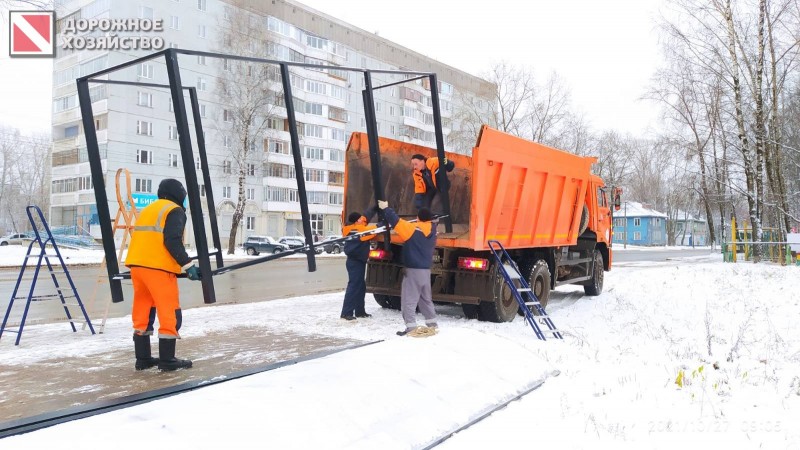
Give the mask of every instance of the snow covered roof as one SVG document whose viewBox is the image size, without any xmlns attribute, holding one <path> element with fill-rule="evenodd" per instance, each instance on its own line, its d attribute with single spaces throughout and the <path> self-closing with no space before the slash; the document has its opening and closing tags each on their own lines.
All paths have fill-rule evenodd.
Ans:
<svg viewBox="0 0 800 450">
<path fill-rule="evenodd" d="M 678 210 L 676 216 L 676 221 L 679 222 L 689 221 L 702 222 L 706 222 L 706 220 L 702 218 L 694 216 L 693 214 L 684 211 Z"/>
<path fill-rule="evenodd" d="M 614 217 L 655 217 L 666 218 L 669 217 L 665 214 L 652 209 L 647 208 L 638 202 L 627 201 L 622 204 L 619 211 L 614 212 Z"/>
</svg>

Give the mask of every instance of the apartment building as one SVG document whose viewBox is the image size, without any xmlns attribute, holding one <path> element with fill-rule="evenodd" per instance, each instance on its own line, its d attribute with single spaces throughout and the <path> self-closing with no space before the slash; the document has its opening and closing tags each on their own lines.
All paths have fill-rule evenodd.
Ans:
<svg viewBox="0 0 800 450">
<path fill-rule="evenodd" d="M 334 66 L 437 72 L 446 146 L 451 151 L 469 150 L 447 140 L 459 126 L 456 113 L 464 101 L 488 106 L 495 90 L 492 84 L 293 1 L 147 0 L 74 0 L 58 5 L 58 31 L 63 33 L 65 21 L 87 19 L 160 19 L 164 30 L 148 34 L 163 39 L 165 46 Z M 231 230 L 231 218 L 238 199 L 240 173 L 244 173 L 245 209 L 236 240 L 259 234 L 275 236 L 303 234 L 286 113 L 279 90 L 280 76 L 276 67 L 258 63 L 248 64 L 201 56 L 180 56 L 182 83 L 197 88 L 213 186 L 200 186 L 201 193 L 213 188 L 216 209 L 203 215 L 216 214 L 224 244 Z M 363 76 L 335 68 L 316 70 L 293 67 L 291 80 L 313 231 L 320 236 L 340 233 L 343 195 L 344 151 L 351 132 L 366 130 L 362 100 Z M 116 169 L 128 169 L 135 204 L 143 205 L 155 198 L 158 183 L 165 178 L 184 178 L 169 90 L 118 85 L 96 84 L 90 87 L 98 139 L 106 176 L 106 186 L 112 218 L 117 208 Z M 74 79 L 145 55 L 153 50 L 120 49 L 64 50 L 59 45 L 54 66 L 52 186 L 50 220 L 55 225 L 78 225 L 99 236 L 95 202 Z M 427 81 L 417 81 L 375 91 L 375 107 L 380 135 L 435 148 L 430 91 Z M 270 106 L 260 111 L 255 134 L 247 136 L 247 157 L 240 157 L 244 139 L 236 121 L 242 107 L 241 86 L 263 86 Z M 160 59 L 110 74 L 109 79 L 168 84 L 165 66 Z M 397 75 L 375 76 L 374 85 L 401 80 Z M 103 30 L 87 30 L 85 36 L 104 36 Z M 194 164 L 199 173 L 199 158 Z M 124 177 L 121 191 L 126 192 Z"/>
</svg>

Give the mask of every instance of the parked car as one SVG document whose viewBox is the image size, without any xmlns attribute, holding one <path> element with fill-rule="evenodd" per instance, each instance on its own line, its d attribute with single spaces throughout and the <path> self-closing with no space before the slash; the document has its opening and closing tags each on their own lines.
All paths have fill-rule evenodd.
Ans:
<svg viewBox="0 0 800 450">
<path fill-rule="evenodd" d="M 279 242 L 269 236 L 249 236 L 243 245 L 245 250 L 248 255 L 257 255 L 261 253 L 271 253 L 275 254 L 289 250 L 290 246 Z"/>
<path fill-rule="evenodd" d="M 0 238 L 0 246 L 5 246 L 11 244 L 22 245 L 25 240 L 31 240 L 25 234 L 19 233 L 14 234 L 10 234 Z"/>
<path fill-rule="evenodd" d="M 300 236 L 286 236 L 279 238 L 278 242 L 288 245 L 290 249 L 300 248 L 305 246 L 305 239 Z M 322 253 L 323 249 L 322 247 L 315 247 L 315 253 L 318 254 Z"/>
<path fill-rule="evenodd" d="M 343 237 L 339 235 L 333 235 L 327 237 L 322 241 L 318 244 L 322 245 L 326 253 L 333 254 L 340 254 L 343 250 L 343 242 L 333 243 L 326 243 Z"/>
</svg>

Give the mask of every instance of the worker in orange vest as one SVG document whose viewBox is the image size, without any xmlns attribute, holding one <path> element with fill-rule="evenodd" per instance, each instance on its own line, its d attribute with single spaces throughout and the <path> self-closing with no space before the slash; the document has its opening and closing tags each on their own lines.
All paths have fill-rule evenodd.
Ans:
<svg viewBox="0 0 800 450">
<path fill-rule="evenodd" d="M 427 158 L 420 154 L 414 154 L 411 159 L 412 167 L 413 170 L 412 175 L 414 182 L 414 207 L 418 210 L 423 207 L 430 208 L 434 197 L 438 191 L 436 176 L 440 168 L 439 159 L 435 157 Z M 453 161 L 449 161 L 445 157 L 443 165 L 448 173 L 454 169 L 454 165 Z"/>
<path fill-rule="evenodd" d="M 135 370 L 142 370 L 157 366 L 161 370 L 173 370 L 192 367 L 192 361 L 175 358 L 176 340 L 181 338 L 178 333 L 182 320 L 177 279 L 177 275 L 185 270 L 190 281 L 201 279 L 199 270 L 185 251 L 182 238 L 187 218 L 183 207 L 186 191 L 180 182 L 174 179 L 164 179 L 158 187 L 158 199 L 143 209 L 137 219 L 125 263 L 130 269 L 134 292 L 132 315 L 134 332 L 133 336 L 136 359 Z M 150 337 L 153 333 L 154 321 L 157 314 L 159 322 L 159 358 L 151 357 Z"/>
<path fill-rule="evenodd" d="M 370 247 L 370 240 L 375 238 L 377 234 L 370 234 L 344 243 L 344 252 L 347 256 L 346 263 L 346 268 L 348 275 L 348 281 L 344 297 L 341 318 L 348 321 L 356 320 L 356 318 L 368 318 L 372 316 L 365 311 L 365 299 L 366 289 L 365 276 Z M 375 229 L 377 225 L 369 225 L 369 222 L 376 212 L 374 207 L 369 209 L 363 214 L 356 212 L 350 213 L 342 232 L 344 236 L 350 236 L 370 230 Z"/>
</svg>

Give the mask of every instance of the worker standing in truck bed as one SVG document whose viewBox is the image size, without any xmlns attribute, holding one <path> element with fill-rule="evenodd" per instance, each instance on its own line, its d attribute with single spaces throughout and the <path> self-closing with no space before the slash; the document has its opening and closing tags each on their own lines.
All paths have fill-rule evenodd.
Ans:
<svg viewBox="0 0 800 450">
<path fill-rule="evenodd" d="M 421 154 L 414 154 L 411 159 L 412 167 L 413 170 L 412 175 L 414 182 L 414 206 L 416 210 L 423 208 L 430 208 L 434 197 L 438 191 L 436 176 L 440 168 L 439 159 L 435 157 L 427 158 Z M 455 166 L 453 162 L 449 161 L 445 157 L 443 165 L 448 172 L 451 172 Z"/>
</svg>

